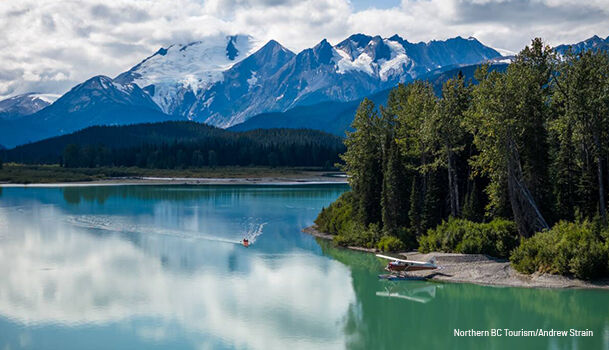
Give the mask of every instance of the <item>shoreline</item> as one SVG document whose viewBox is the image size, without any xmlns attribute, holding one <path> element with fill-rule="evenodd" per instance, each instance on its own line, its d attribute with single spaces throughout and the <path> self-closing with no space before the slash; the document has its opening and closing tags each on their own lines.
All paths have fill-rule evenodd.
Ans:
<svg viewBox="0 0 609 350">
<path fill-rule="evenodd" d="M 98 186 L 146 185 L 315 185 L 338 184 L 348 184 L 347 178 L 326 175 L 322 174 L 308 174 L 303 176 L 258 176 L 242 177 L 204 177 L 200 178 L 178 177 L 122 177 L 85 181 L 63 182 L 18 183 L 0 183 L 0 187 L 75 187 Z"/>
<path fill-rule="evenodd" d="M 562 289 L 592 289 L 609 290 L 609 279 L 593 281 L 588 281 L 557 275 L 536 273 L 529 275 L 523 274 L 513 269 L 508 261 L 497 259 L 481 254 L 466 254 L 435 252 L 424 254 L 414 251 L 402 252 L 392 255 L 419 261 L 428 261 L 435 256 L 437 264 L 443 269 L 427 271 L 419 271 L 409 272 L 411 276 L 422 277 L 431 281 L 455 283 L 468 283 L 486 286 L 505 287 L 541 288 Z M 301 231 L 321 239 L 331 240 L 334 236 L 319 231 L 313 226 L 308 226 Z M 370 253 L 379 253 L 374 249 L 348 246 L 347 249 Z M 379 275 L 386 272 L 379 270 Z"/>
</svg>

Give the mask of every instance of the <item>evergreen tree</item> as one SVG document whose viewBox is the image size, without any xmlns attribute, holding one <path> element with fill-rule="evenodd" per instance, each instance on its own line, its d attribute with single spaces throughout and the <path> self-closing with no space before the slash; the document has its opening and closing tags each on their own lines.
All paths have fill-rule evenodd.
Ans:
<svg viewBox="0 0 609 350">
<path fill-rule="evenodd" d="M 382 147 L 384 139 L 383 123 L 372 101 L 364 98 L 357 111 L 352 126 L 355 132 L 348 132 L 345 141 L 348 150 L 340 157 L 344 160 L 343 170 L 347 172 L 350 176 L 349 180 L 357 202 L 356 205 L 360 220 L 365 225 L 381 222 L 381 212 L 380 208 L 383 177 L 382 172 Z"/>
<path fill-rule="evenodd" d="M 209 150 L 208 153 L 208 165 L 213 168 L 217 166 L 218 164 L 217 153 L 213 150 Z"/>
<path fill-rule="evenodd" d="M 79 145 L 75 144 L 70 144 L 65 147 L 63 154 L 63 166 L 69 168 L 73 168 L 82 166 L 81 163 L 81 149 Z"/>
<path fill-rule="evenodd" d="M 457 78 L 448 80 L 443 84 L 442 97 L 439 101 L 436 109 L 429 119 L 429 125 L 426 129 L 429 133 L 431 152 L 434 158 L 434 168 L 441 167 L 446 168 L 448 183 L 448 193 L 451 215 L 455 217 L 461 216 L 461 205 L 459 167 L 459 153 L 464 150 L 468 141 L 467 133 L 462 123 L 466 111 L 469 107 L 471 96 L 471 88 L 465 85 L 462 73 Z"/>
<path fill-rule="evenodd" d="M 488 67 L 481 68 L 476 74 L 476 79 L 481 82 L 474 90 L 472 107 L 468 113 L 468 127 L 474 135 L 474 142 L 480 153 L 471 161 L 491 180 L 486 192 L 490 195 L 491 206 L 500 207 L 505 187 L 514 218 L 520 234 L 530 236 L 535 232 L 549 227 L 544 215 L 551 205 L 548 199 L 551 191 L 547 184 L 547 170 L 549 163 L 549 155 L 545 139 L 548 114 L 546 104 L 546 87 L 549 81 L 549 69 L 551 57 L 550 49 L 536 39 L 531 46 L 524 49 L 517 57 L 515 63 L 509 66 L 506 73 L 488 72 Z"/>
<path fill-rule="evenodd" d="M 382 216 L 383 228 L 386 235 L 398 236 L 399 229 L 408 225 L 408 218 L 407 214 L 409 207 L 409 187 L 407 181 L 408 177 L 404 168 L 404 163 L 401 157 L 397 144 L 391 135 L 388 135 L 385 148 L 384 157 L 384 164 L 382 198 Z"/>
<path fill-rule="evenodd" d="M 410 206 L 408 214 L 410 226 L 411 229 L 416 236 L 418 236 L 424 233 L 422 219 L 423 197 L 423 192 L 421 186 L 420 175 L 415 175 L 412 182 L 409 202 Z"/>
<path fill-rule="evenodd" d="M 437 182 L 437 177 L 435 173 L 432 173 L 428 175 L 426 190 L 424 194 L 423 205 L 421 216 L 421 223 L 422 233 L 425 233 L 429 229 L 434 227 L 439 224 L 442 218 L 442 213 L 440 201 L 440 191 Z"/>
<path fill-rule="evenodd" d="M 563 105 L 562 114 L 555 125 L 563 138 L 562 142 L 566 147 L 571 144 L 578 145 L 580 150 L 576 155 L 580 176 L 578 195 L 580 202 L 590 201 L 590 198 L 596 198 L 598 211 L 604 223 L 607 223 L 606 212 L 606 199 L 607 195 L 605 169 L 608 154 L 609 142 L 609 54 L 602 52 L 594 52 L 590 50 L 576 55 L 571 53 L 567 54 L 554 81 L 555 93 L 554 100 Z M 563 156 L 557 161 L 558 172 L 565 174 L 571 165 Z M 570 186 L 575 179 L 566 177 L 562 179 Z M 561 187 L 559 194 L 564 198 L 565 187 Z M 595 197 L 590 197 L 592 191 L 596 192 Z M 594 176 L 589 170 L 595 170 Z M 592 179 L 596 179 L 593 186 Z"/>
<path fill-rule="evenodd" d="M 201 167 L 205 165 L 205 160 L 203 154 L 200 150 L 199 150 L 198 149 L 193 152 L 192 157 L 191 164 L 196 167 Z"/>
<path fill-rule="evenodd" d="M 462 211 L 462 217 L 468 220 L 476 222 L 482 222 L 484 217 L 484 206 L 481 202 L 482 193 L 478 188 L 477 181 L 474 180 L 470 189 L 465 196 L 464 203 Z"/>
</svg>

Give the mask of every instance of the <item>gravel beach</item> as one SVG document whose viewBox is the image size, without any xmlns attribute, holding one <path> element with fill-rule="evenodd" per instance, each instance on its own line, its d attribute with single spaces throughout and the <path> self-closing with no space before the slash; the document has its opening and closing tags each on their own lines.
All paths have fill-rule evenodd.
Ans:
<svg viewBox="0 0 609 350">
<path fill-rule="evenodd" d="M 513 269 L 508 261 L 496 259 L 482 254 L 464 254 L 435 252 L 424 254 L 415 251 L 390 254 L 398 258 L 421 261 L 427 261 L 435 257 L 437 265 L 441 266 L 439 270 L 409 272 L 410 275 L 437 281 L 457 283 L 470 283 L 482 285 L 536 288 L 570 288 L 603 289 L 609 290 L 609 280 L 586 281 L 557 275 L 535 273 L 531 275 L 522 274 Z M 313 227 L 306 227 L 302 232 L 324 239 L 332 239 L 333 236 L 318 231 Z M 347 247 L 350 249 L 372 253 L 376 250 L 356 247 Z M 385 273 L 380 268 L 378 274 Z"/>
</svg>

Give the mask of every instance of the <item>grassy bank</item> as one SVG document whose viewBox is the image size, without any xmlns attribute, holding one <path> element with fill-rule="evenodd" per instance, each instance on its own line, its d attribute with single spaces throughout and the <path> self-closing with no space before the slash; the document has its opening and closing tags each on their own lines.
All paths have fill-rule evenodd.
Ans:
<svg viewBox="0 0 609 350">
<path fill-rule="evenodd" d="M 138 178 L 143 177 L 178 178 L 271 178 L 275 177 L 292 178 L 318 176 L 325 174 L 322 168 L 272 167 L 229 167 L 174 169 L 154 169 L 131 167 L 67 168 L 56 165 L 29 165 L 9 163 L 4 165 L 0 170 L 0 183 L 28 184 L 41 183 L 84 182 L 109 180 L 119 178 Z"/>
</svg>

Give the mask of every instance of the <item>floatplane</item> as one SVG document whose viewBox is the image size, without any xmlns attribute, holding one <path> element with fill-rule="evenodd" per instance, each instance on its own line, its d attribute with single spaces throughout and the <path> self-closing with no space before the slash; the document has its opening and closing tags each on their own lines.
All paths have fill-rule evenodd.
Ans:
<svg viewBox="0 0 609 350">
<path fill-rule="evenodd" d="M 441 268 L 436 264 L 435 257 L 428 261 L 427 262 L 401 259 L 385 255 L 377 254 L 377 257 L 390 260 L 385 269 L 391 274 L 379 275 L 379 278 L 391 280 L 402 280 L 425 279 L 424 277 L 407 275 L 407 272 L 426 270 L 433 270 Z"/>
</svg>

